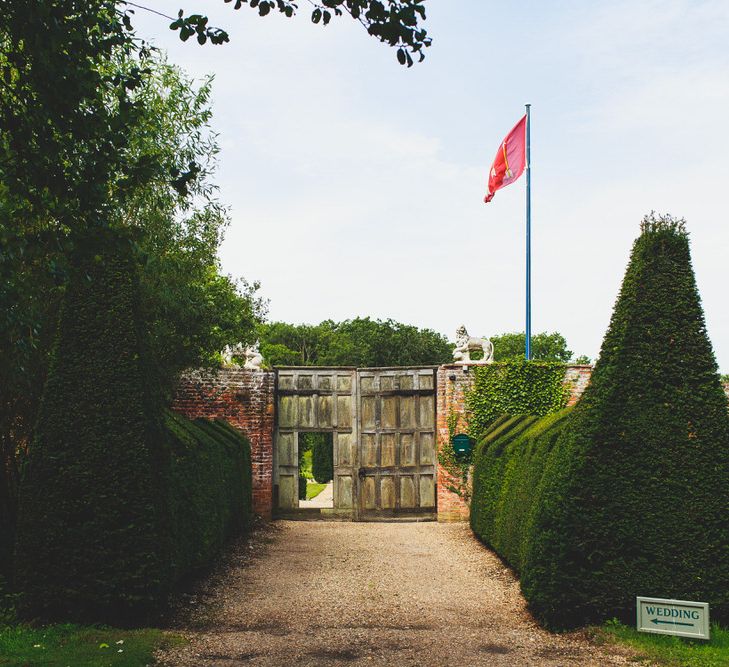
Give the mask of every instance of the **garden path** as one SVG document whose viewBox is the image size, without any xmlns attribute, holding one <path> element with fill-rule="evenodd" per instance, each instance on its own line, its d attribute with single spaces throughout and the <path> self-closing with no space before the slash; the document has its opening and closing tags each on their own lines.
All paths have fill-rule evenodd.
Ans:
<svg viewBox="0 0 729 667">
<path fill-rule="evenodd" d="M 527 612 L 516 578 L 495 555 L 474 539 L 467 525 L 428 523 L 359 523 L 278 521 L 257 531 L 248 541 L 241 541 L 232 549 L 225 565 L 198 590 L 179 599 L 176 625 L 191 642 L 160 656 L 162 664 L 178 666 L 315 666 L 344 665 L 431 666 L 524 665 L 545 666 L 627 665 L 630 658 L 593 645 L 584 633 L 552 634 L 540 628 Z"/>
<path fill-rule="evenodd" d="M 299 500 L 299 508 L 329 508 L 333 507 L 333 482 L 329 482 L 319 494 L 310 500 Z"/>
</svg>

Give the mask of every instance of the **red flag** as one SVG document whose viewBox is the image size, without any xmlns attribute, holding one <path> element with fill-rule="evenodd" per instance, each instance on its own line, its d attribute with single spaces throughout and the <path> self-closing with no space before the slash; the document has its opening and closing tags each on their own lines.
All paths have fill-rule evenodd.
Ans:
<svg viewBox="0 0 729 667">
<path fill-rule="evenodd" d="M 488 192 L 484 199 L 485 204 L 493 199 L 495 192 L 517 180 L 523 173 L 526 161 L 525 157 L 526 129 L 527 116 L 525 115 L 516 124 L 503 140 L 497 152 L 489 174 Z"/>
</svg>

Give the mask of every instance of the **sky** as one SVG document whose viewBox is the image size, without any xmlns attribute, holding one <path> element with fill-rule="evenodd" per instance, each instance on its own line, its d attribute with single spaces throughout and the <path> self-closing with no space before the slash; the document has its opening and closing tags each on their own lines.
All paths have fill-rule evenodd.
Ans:
<svg viewBox="0 0 729 667">
<path fill-rule="evenodd" d="M 395 51 L 368 36 L 360 25 L 346 16 L 324 27 L 311 24 L 307 2 L 292 20 L 277 14 L 261 18 L 246 5 L 236 12 L 221 0 L 147 0 L 150 7 L 167 14 L 202 12 L 231 35 L 225 46 L 183 44 L 159 16 L 137 9 L 137 33 L 167 51 L 170 59 L 196 78 L 214 74 L 212 124 L 221 146 L 217 176 L 221 201 L 230 207 L 231 222 L 219 255 L 225 273 L 259 282 L 272 320 L 312 323 L 364 316 L 388 318 L 438 331 L 452 338 L 461 323 L 475 336 L 525 330 L 525 178 L 498 192 L 491 204 L 483 204 L 488 170 L 502 138 L 524 113 L 524 103 L 532 104 L 532 331 L 562 332 L 575 355 L 597 356 L 642 217 L 653 210 L 687 219 L 695 271 L 709 332 L 721 370 L 729 373 L 729 316 L 725 296 L 729 239 L 724 200 L 729 181 L 729 133 L 724 128 L 729 102 L 729 3 L 724 0 L 563 1 L 506 3 L 489 0 L 426 0 L 426 27 L 433 40 L 425 61 L 409 69 L 397 65 Z"/>
</svg>

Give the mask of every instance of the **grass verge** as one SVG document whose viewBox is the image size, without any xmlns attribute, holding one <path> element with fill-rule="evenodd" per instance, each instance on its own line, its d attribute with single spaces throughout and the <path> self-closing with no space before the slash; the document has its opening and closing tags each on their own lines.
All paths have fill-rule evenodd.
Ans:
<svg viewBox="0 0 729 667">
<path fill-rule="evenodd" d="M 729 630 L 712 624 L 709 641 L 690 640 L 674 636 L 661 635 L 639 632 L 634 628 L 610 621 L 603 626 L 595 629 L 595 637 L 598 642 L 621 644 L 634 650 L 639 658 L 647 659 L 656 664 L 674 667 L 727 667 L 729 663 Z"/>
<path fill-rule="evenodd" d="M 308 482 L 307 486 L 306 499 L 310 500 L 318 495 L 322 492 L 327 485 L 322 483 L 312 482 Z"/>
<path fill-rule="evenodd" d="M 155 663 L 153 655 L 156 650 L 185 642 L 181 637 L 165 633 L 156 629 L 122 630 L 113 628 L 64 624 L 36 628 L 24 625 L 0 628 L 0 666 L 5 667 L 57 667 L 141 667 Z"/>
</svg>

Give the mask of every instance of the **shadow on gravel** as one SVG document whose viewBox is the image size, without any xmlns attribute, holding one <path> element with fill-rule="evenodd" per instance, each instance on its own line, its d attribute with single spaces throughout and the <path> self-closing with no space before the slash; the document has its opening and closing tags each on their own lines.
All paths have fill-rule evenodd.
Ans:
<svg viewBox="0 0 729 667">
<path fill-rule="evenodd" d="M 346 662 L 357 660 L 360 656 L 358 652 L 346 649 L 340 650 L 322 650 L 310 652 L 307 654 L 315 658 L 326 660 L 332 660 Z"/>
<path fill-rule="evenodd" d="M 281 625 L 275 624 L 260 623 L 255 625 L 235 624 L 219 624 L 215 625 L 215 631 L 224 633 L 229 632 L 239 633 L 246 632 L 252 632 L 274 636 L 286 636 L 292 633 L 291 629 Z"/>
<path fill-rule="evenodd" d="M 312 626 L 312 629 L 319 630 L 383 630 L 406 631 L 426 631 L 437 630 L 434 626 L 422 624 L 411 624 L 407 625 L 391 624 L 345 624 L 335 625 L 318 625 Z"/>
<path fill-rule="evenodd" d="M 218 558 L 210 568 L 197 572 L 180 583 L 171 597 L 168 611 L 161 621 L 161 626 L 166 629 L 187 629 L 201 631 L 213 630 L 219 627 L 219 621 L 215 619 L 213 606 L 216 601 L 216 591 L 227 575 L 233 568 L 248 567 L 254 561 L 265 555 L 270 544 L 274 543 L 282 529 L 274 523 L 266 523 L 258 519 L 248 534 L 235 537 L 224 547 Z"/>
<path fill-rule="evenodd" d="M 245 663 L 262 654 L 254 652 L 249 652 L 247 653 L 242 653 L 235 655 L 224 655 L 212 653 L 200 655 L 201 659 L 208 661 L 216 661 L 215 664 L 219 664 L 221 660 L 224 664 L 240 662 Z"/>
<path fill-rule="evenodd" d="M 512 649 L 507 647 L 496 644 L 485 644 L 479 648 L 479 651 L 486 654 L 499 655 L 510 653 Z"/>
</svg>

